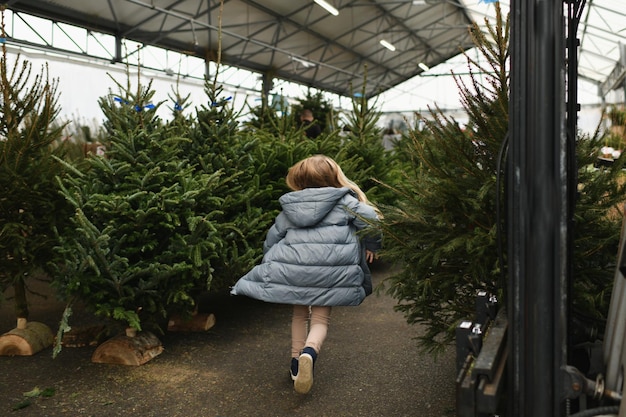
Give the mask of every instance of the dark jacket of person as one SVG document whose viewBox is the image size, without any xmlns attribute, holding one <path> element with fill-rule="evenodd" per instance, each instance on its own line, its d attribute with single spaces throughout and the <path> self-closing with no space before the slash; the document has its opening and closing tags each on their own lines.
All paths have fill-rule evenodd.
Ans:
<svg viewBox="0 0 626 417">
<path fill-rule="evenodd" d="M 322 133 L 321 128 L 315 121 L 311 121 L 306 120 L 302 121 L 302 126 L 305 127 L 305 134 L 308 138 L 313 139 L 317 137 Z"/>
</svg>

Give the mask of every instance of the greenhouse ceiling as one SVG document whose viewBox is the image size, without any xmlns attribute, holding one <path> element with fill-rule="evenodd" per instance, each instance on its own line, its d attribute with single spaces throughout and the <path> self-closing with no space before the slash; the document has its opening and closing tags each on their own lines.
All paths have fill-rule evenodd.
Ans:
<svg viewBox="0 0 626 417">
<path fill-rule="evenodd" d="M 275 77 L 346 96 L 362 92 L 369 98 L 415 77 L 473 47 L 467 30 L 474 20 L 484 27 L 486 17 L 494 21 L 496 5 L 493 0 L 336 0 L 304 0 L 225 0 L 222 7 L 218 0 L 8 0 L 7 7 L 18 15 L 22 12 L 59 22 L 114 36 L 118 40 L 129 39 L 144 45 L 157 46 L 189 55 L 260 73 L 270 80 Z M 603 93 L 620 86 L 624 78 L 624 45 L 626 38 L 626 15 L 621 0 L 579 0 L 579 76 L 598 85 Z M 113 60 L 123 62 L 132 52 L 124 52 L 118 42 Z M 503 11 L 508 12 L 509 1 L 500 1 Z"/>
</svg>

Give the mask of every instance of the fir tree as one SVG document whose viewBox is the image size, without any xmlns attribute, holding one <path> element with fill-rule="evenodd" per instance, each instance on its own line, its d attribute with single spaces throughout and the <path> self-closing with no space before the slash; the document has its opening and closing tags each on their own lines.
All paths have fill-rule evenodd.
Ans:
<svg viewBox="0 0 626 417">
<path fill-rule="evenodd" d="M 32 65 L 18 55 L 11 69 L 7 59 L 6 36 L 4 29 L 4 6 L 0 6 L 2 25 L 0 40 L 2 54 L 0 65 L 0 213 L 0 293 L 12 285 L 15 290 L 16 318 L 28 318 L 27 288 L 25 282 L 33 273 L 42 270 L 49 273 L 51 266 L 61 261 L 52 250 L 56 244 L 55 227 L 62 227 L 67 218 L 69 207 L 60 195 L 54 177 L 63 173 L 62 165 L 55 156 L 62 156 L 63 149 L 55 144 L 61 136 L 64 125 L 54 124 L 59 112 L 57 88 L 59 82 L 49 79 L 47 67 L 32 79 Z"/>
<path fill-rule="evenodd" d="M 299 121 L 295 119 L 300 115 L 293 112 L 286 103 L 281 102 L 281 106 L 273 106 L 268 105 L 266 96 L 262 96 L 261 104 L 255 107 L 250 107 L 249 110 L 248 120 L 243 125 L 244 129 L 253 132 L 264 132 L 271 133 L 280 138 L 290 135 L 292 131 L 298 128 Z M 286 107 L 281 107 L 283 103 Z"/>
<path fill-rule="evenodd" d="M 577 139 L 578 188 L 574 218 L 574 241 L 573 272 L 571 313 L 574 320 L 571 332 L 581 335 L 588 332 L 580 330 L 594 328 L 599 335 L 604 333 L 613 284 L 622 223 L 624 216 L 624 201 L 623 197 L 626 193 L 626 183 L 624 179 L 624 167 L 626 163 L 626 155 L 622 155 L 610 165 L 596 167 L 605 138 L 598 129 L 592 136 L 582 135 Z"/>
<path fill-rule="evenodd" d="M 385 201 L 394 196 L 388 189 L 379 186 L 379 182 L 390 180 L 393 175 L 393 160 L 381 143 L 381 130 L 377 125 L 381 116 L 362 95 L 353 100 L 352 113 L 348 114 L 349 132 L 345 134 L 335 129 L 313 140 L 307 139 L 303 136 L 301 129 L 294 129 L 293 117 L 289 114 L 276 115 L 270 119 L 272 127 L 268 129 L 256 129 L 251 133 L 260 143 L 253 158 L 258 162 L 261 178 L 267 180 L 273 190 L 272 201 L 266 200 L 263 207 L 279 210 L 277 199 L 281 194 L 288 191 L 284 181 L 288 169 L 297 162 L 314 154 L 324 154 L 336 160 L 348 177 L 355 181 L 372 199 Z M 313 108 L 326 108 L 327 119 L 333 119 L 331 104 L 323 102 L 321 94 L 309 95 L 299 101 Z M 296 110 L 305 108 L 295 105 L 291 114 L 297 114 Z"/>
<path fill-rule="evenodd" d="M 193 295 L 198 291 L 209 287 L 213 260 L 221 249 L 221 241 L 214 235 L 217 228 L 215 218 L 220 211 L 200 212 L 198 203 L 210 200 L 218 207 L 222 199 L 211 195 L 211 189 L 222 186 L 220 175 L 196 175 L 181 146 L 190 140 L 175 134 L 181 132 L 177 126 L 165 126 L 156 115 L 159 105 L 151 102 L 154 92 L 148 87 L 138 84 L 136 93 L 131 93 L 130 80 L 125 88 L 118 83 L 120 94 L 101 97 L 100 104 L 106 118 L 105 125 L 110 144 L 105 156 L 89 158 L 89 168 L 84 172 L 75 171 L 75 175 L 64 183 L 64 195 L 75 206 L 76 214 L 72 219 L 76 231 L 65 234 L 61 250 L 67 260 L 65 274 L 56 281 L 62 294 L 82 300 L 97 315 L 112 319 L 139 330 L 146 327 L 159 330 L 162 319 L 170 313 L 191 314 L 196 307 Z"/>
<path fill-rule="evenodd" d="M 251 138 L 248 131 L 240 129 L 237 113 L 233 111 L 231 97 L 225 97 L 222 87 L 208 81 L 204 83 L 208 103 L 196 109 L 196 118 L 189 134 L 191 140 L 183 145 L 184 153 L 194 168 L 195 173 L 220 177 L 220 186 L 211 188 L 211 197 L 198 201 L 198 210 L 205 213 L 215 213 L 216 234 L 219 238 L 221 246 L 216 251 L 211 273 L 213 290 L 226 288 L 253 266 L 262 253 L 262 241 L 275 213 L 267 208 L 266 201 L 272 198 L 271 184 L 264 181 L 261 162 L 254 159 L 259 142 Z"/>
<path fill-rule="evenodd" d="M 304 97 L 299 99 L 299 103 L 292 106 L 292 112 L 298 119 L 298 124 L 300 115 L 304 109 L 311 110 L 315 121 L 320 127 L 323 134 L 327 134 L 335 129 L 336 124 L 335 115 L 332 104 L 324 98 L 322 92 L 312 93 L 309 89 Z"/>
<path fill-rule="evenodd" d="M 305 138 L 304 130 L 301 125 L 300 116 L 304 109 L 308 109 L 312 111 L 315 122 L 321 127 L 322 135 L 316 140 L 321 140 L 328 134 L 334 130 L 337 123 L 336 116 L 331 103 L 323 97 L 322 93 L 311 94 L 309 90 L 305 97 L 299 99 L 298 103 L 291 105 L 288 104 L 285 99 L 280 99 L 271 106 L 267 104 L 267 100 L 264 96 L 260 105 L 250 109 L 250 115 L 249 120 L 245 123 L 245 127 L 250 130 L 257 132 L 261 131 L 273 134 L 279 138 L 284 139 L 293 135 L 294 131 L 298 131 L 299 138 Z M 275 97 L 282 97 L 282 95 L 278 95 Z"/>
<path fill-rule="evenodd" d="M 179 89 L 178 80 L 177 83 L 168 96 L 173 104 L 169 109 L 171 113 L 172 117 L 171 121 L 167 125 L 173 129 L 169 132 L 183 136 L 188 135 L 193 123 L 193 117 L 185 115 L 185 111 L 191 107 L 191 103 L 189 101 L 190 93 L 183 97 Z"/>
<path fill-rule="evenodd" d="M 478 290 L 485 290 L 500 297 L 501 302 L 506 283 L 506 242 L 504 216 L 503 168 L 508 124 L 508 67 L 509 25 L 496 3 L 496 26 L 489 25 L 489 37 L 474 26 L 471 32 L 476 46 L 487 64 L 485 68 L 479 66 L 478 62 L 467 57 L 471 76 L 468 83 L 457 81 L 469 122 L 463 126 L 436 109 L 429 112 L 430 119 L 424 118 L 425 130 L 414 129 L 401 145 L 411 155 L 404 159 L 404 178 L 392 186 L 399 197 L 395 206 L 383 207 L 385 241 L 384 258 L 398 265 L 398 271 L 386 281 L 387 289 L 398 302 L 397 309 L 403 312 L 409 324 L 424 324 L 425 333 L 419 337 L 419 344 L 426 351 L 437 353 L 454 339 L 456 324 L 475 315 L 475 297 Z M 611 167 L 599 170 L 591 169 L 600 141 L 596 138 L 580 137 L 577 146 L 580 192 L 575 211 L 576 223 L 575 234 L 573 313 L 582 318 L 595 320 L 599 328 L 606 315 L 619 234 L 619 202 L 625 190 L 620 175 L 623 159 Z"/>
<path fill-rule="evenodd" d="M 347 114 L 346 133 L 339 136 L 341 146 L 338 152 L 334 157 L 342 167 L 347 176 L 357 183 L 373 202 L 378 202 L 389 204 L 393 203 L 394 194 L 384 187 L 380 187 L 379 183 L 391 183 L 395 172 L 394 168 L 395 164 L 391 153 L 384 148 L 382 141 L 382 130 L 379 126 L 380 114 L 376 109 L 375 103 L 370 103 L 365 97 L 365 86 L 368 78 L 365 73 L 362 93 L 354 95 L 352 102 L 352 112 Z"/>
<path fill-rule="evenodd" d="M 404 147 L 412 155 L 402 181 L 394 186 L 399 198 L 395 206 L 384 208 L 385 248 L 383 256 L 390 261 L 400 263 L 401 270 L 387 281 L 389 291 L 399 302 L 397 309 L 403 312 L 409 323 L 425 324 L 425 334 L 419 338 L 421 346 L 429 351 L 436 352 L 453 339 L 456 322 L 474 315 L 474 301 L 478 289 L 501 295 L 499 281 L 502 273 L 497 245 L 498 221 L 496 203 L 502 196 L 495 187 L 499 173 L 498 156 L 507 131 L 508 115 L 508 79 L 505 70 L 508 57 L 508 21 L 503 21 L 499 13 L 495 28 L 490 26 L 492 39 L 488 41 L 476 25 L 472 31 L 476 46 L 489 64 L 489 68 L 480 68 L 486 73 L 484 85 L 476 75 L 469 57 L 471 86 L 458 82 L 464 107 L 470 117 L 466 128 L 434 109 L 429 112 L 431 119 L 423 118 L 424 130 L 415 129 L 409 132 L 409 145 Z"/>
</svg>

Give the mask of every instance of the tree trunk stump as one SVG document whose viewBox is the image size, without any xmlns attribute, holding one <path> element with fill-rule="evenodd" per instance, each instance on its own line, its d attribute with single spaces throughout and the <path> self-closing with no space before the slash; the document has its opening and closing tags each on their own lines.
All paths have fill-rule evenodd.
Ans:
<svg viewBox="0 0 626 417">
<path fill-rule="evenodd" d="M 162 353 L 163 349 L 161 342 L 155 335 L 149 332 L 140 332 L 133 336 L 122 334 L 118 335 L 106 341 L 97 347 L 92 356 L 92 362 L 96 363 L 117 364 L 135 366 L 141 365 L 147 362 Z"/>
<path fill-rule="evenodd" d="M 54 339 L 54 335 L 48 326 L 39 322 L 26 322 L 26 320 L 18 321 L 18 326 L 6 333 L 0 336 L 0 356 L 30 356 L 52 345 Z"/>
<path fill-rule="evenodd" d="M 190 318 L 186 319 L 178 315 L 175 315 L 169 318 L 167 331 L 178 332 L 200 332 L 207 331 L 215 325 L 216 321 L 214 314 L 210 313 L 205 313 L 201 314 L 193 314 Z"/>
</svg>

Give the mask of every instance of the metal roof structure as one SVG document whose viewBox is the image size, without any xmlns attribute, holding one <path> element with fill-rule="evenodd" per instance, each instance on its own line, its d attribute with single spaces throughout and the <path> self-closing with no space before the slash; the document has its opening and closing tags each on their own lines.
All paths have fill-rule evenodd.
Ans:
<svg viewBox="0 0 626 417">
<path fill-rule="evenodd" d="M 64 33 L 63 24 L 74 25 L 85 29 L 88 36 L 98 33 L 109 35 L 115 42 L 110 48 L 110 61 L 123 62 L 136 52 L 123 50 L 121 41 L 129 39 L 145 46 L 156 46 L 213 62 L 217 60 L 227 65 L 260 73 L 268 81 L 278 78 L 346 96 L 359 92 L 371 97 L 409 80 L 438 65 L 447 61 L 473 46 L 467 30 L 474 20 L 484 26 L 484 19 L 495 17 L 493 0 L 326 0 L 338 15 L 331 14 L 314 0 L 224 0 L 223 5 L 217 0 L 8 0 L 7 7 L 16 14 L 24 13 L 52 20 Z M 579 76 L 608 90 L 623 82 L 624 57 L 623 44 L 626 38 L 626 17 L 620 0 L 580 0 L 585 4 L 578 33 L 581 43 L 579 54 Z M 74 40 L 74 53 L 86 55 L 90 53 L 81 41 Z M 503 10 L 508 11 L 509 1 L 500 1 Z M 45 47 L 56 48 L 54 44 L 44 40 Z M 172 71 L 164 65 L 162 71 Z M 38 37 L 47 39 L 49 34 Z"/>
<path fill-rule="evenodd" d="M 333 15 L 311 0 L 225 0 L 222 8 L 218 0 L 9 0 L 7 5 L 11 9 L 113 35 L 118 39 L 131 39 L 146 45 L 157 46 L 216 61 L 221 42 L 221 63 L 288 80 L 346 96 L 361 90 L 366 75 L 365 95 L 371 96 L 418 75 L 423 70 L 418 64 L 433 66 L 472 46 L 468 34 L 469 18 L 463 5 L 451 2 L 380 0 L 335 0 L 338 16 Z M 116 60 L 124 60 L 124 52 L 118 49 Z M 393 51 L 381 45 L 380 40 L 388 41 Z"/>
</svg>

